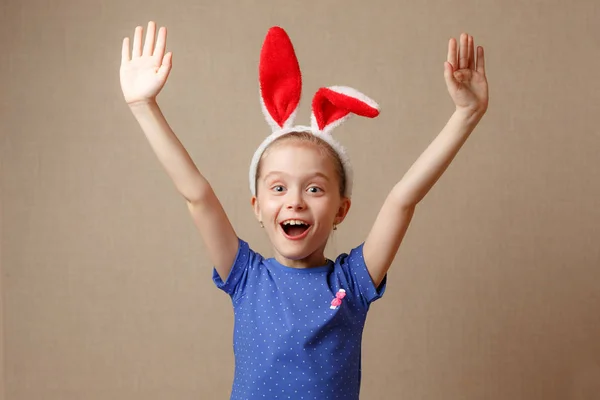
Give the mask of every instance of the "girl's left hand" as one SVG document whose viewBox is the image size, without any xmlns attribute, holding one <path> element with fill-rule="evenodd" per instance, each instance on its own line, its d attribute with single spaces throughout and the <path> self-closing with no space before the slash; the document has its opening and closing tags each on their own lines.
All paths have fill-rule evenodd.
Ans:
<svg viewBox="0 0 600 400">
<path fill-rule="evenodd" d="M 472 36 L 463 33 L 460 37 L 460 46 L 457 50 L 457 41 L 453 38 L 450 39 L 448 47 L 448 55 L 447 62 L 444 63 L 444 75 L 449 93 L 456 106 L 457 110 L 483 115 L 487 109 L 488 105 L 488 86 L 485 71 L 484 51 L 482 46 L 477 47 L 477 59 L 475 59 L 474 42 Z"/>
</svg>

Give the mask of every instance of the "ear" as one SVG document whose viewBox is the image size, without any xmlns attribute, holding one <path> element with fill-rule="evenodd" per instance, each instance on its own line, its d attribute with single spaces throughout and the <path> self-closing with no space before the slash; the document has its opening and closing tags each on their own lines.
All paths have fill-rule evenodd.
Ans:
<svg viewBox="0 0 600 400">
<path fill-rule="evenodd" d="M 299 65 L 291 42 L 286 32 L 281 27 L 273 27 L 268 32 L 263 45 L 260 56 L 259 77 L 262 109 L 266 119 L 274 132 L 286 128 L 292 128 L 300 99 L 302 83 Z"/>
<path fill-rule="evenodd" d="M 347 215 L 351 206 L 351 202 L 350 198 L 344 197 L 341 200 L 334 222 L 336 225 L 341 224 Z"/>
<path fill-rule="evenodd" d="M 318 90 L 313 99 L 311 121 L 313 130 L 325 133 L 330 133 L 333 129 L 341 124 L 353 114 L 373 118 L 379 115 L 379 107 L 377 103 L 362 93 L 352 88 L 341 86 L 334 86 L 326 88 L 322 88 Z"/>
<path fill-rule="evenodd" d="M 258 200 L 256 196 L 252 196 L 251 201 L 251 205 L 258 221 L 261 222 L 262 220 L 262 218 L 259 205 L 258 202 Z"/>
</svg>

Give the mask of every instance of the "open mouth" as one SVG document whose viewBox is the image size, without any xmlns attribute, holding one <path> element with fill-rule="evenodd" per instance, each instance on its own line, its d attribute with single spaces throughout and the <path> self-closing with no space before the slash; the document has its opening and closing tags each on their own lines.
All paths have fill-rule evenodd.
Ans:
<svg viewBox="0 0 600 400">
<path fill-rule="evenodd" d="M 300 239 L 307 235 L 309 229 L 310 229 L 311 225 L 304 221 L 292 219 L 290 220 L 283 221 L 280 225 L 286 237 L 290 239 Z"/>
</svg>

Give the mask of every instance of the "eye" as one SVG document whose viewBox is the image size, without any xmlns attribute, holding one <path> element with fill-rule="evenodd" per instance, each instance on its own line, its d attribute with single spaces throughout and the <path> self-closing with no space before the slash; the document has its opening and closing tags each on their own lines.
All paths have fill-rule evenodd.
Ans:
<svg viewBox="0 0 600 400">
<path fill-rule="evenodd" d="M 311 193 L 320 193 L 324 191 L 320 188 L 316 186 L 312 186 L 308 188 L 308 191 Z"/>
<path fill-rule="evenodd" d="M 272 187 L 271 190 L 277 192 L 282 192 L 286 189 L 281 185 L 276 185 Z"/>
</svg>

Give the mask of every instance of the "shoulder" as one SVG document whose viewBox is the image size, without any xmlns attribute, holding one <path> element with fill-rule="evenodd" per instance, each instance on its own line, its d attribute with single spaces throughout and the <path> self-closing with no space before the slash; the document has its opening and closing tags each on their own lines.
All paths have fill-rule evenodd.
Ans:
<svg viewBox="0 0 600 400">
<path fill-rule="evenodd" d="M 232 268 L 247 266 L 254 266 L 264 263 L 265 259 L 261 254 L 253 250 L 249 243 L 242 239 L 238 237 L 238 249 L 233 263 Z"/>
<path fill-rule="evenodd" d="M 242 292 L 250 279 L 254 276 L 253 272 L 261 270 L 260 266 L 264 263 L 265 259 L 261 254 L 253 250 L 247 242 L 238 237 L 238 249 L 229 274 L 225 279 L 221 279 L 216 270 L 213 273 L 213 281 L 218 288 L 233 296 L 237 293 Z"/>
<path fill-rule="evenodd" d="M 340 267 L 345 268 L 359 267 L 365 265 L 363 252 L 364 242 L 353 248 L 348 252 L 342 253 L 337 256 L 334 263 L 335 265 Z"/>
<path fill-rule="evenodd" d="M 353 248 L 347 253 L 343 253 L 337 256 L 334 265 L 334 269 L 339 277 L 344 281 L 346 286 L 355 293 L 359 293 L 365 305 L 368 305 L 382 296 L 385 290 L 386 283 L 385 279 L 379 287 L 375 287 L 365 262 L 363 250 L 364 243 Z"/>
</svg>

